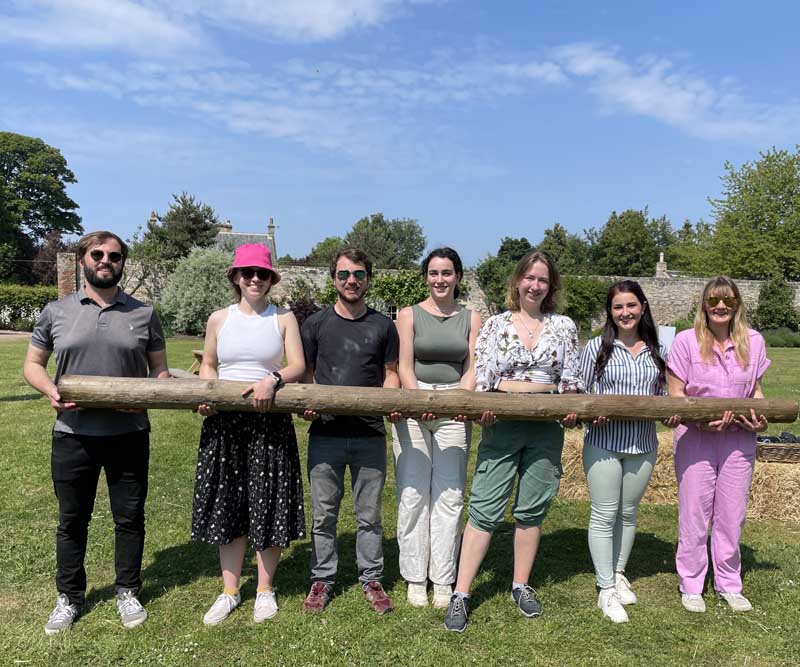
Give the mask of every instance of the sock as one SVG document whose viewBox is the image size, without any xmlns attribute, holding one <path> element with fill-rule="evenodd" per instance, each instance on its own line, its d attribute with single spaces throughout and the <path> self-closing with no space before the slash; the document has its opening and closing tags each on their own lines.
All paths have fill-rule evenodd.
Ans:
<svg viewBox="0 0 800 667">
<path fill-rule="evenodd" d="M 528 584 L 516 582 L 512 582 L 512 591 L 525 588 Z"/>
<path fill-rule="evenodd" d="M 239 589 L 237 588 L 232 589 L 226 588 L 224 588 L 223 591 L 226 594 L 232 596 L 230 597 L 234 597 L 239 594 Z"/>
<path fill-rule="evenodd" d="M 257 589 L 257 593 L 270 592 L 272 592 L 272 587 L 270 586 L 259 586 Z"/>
<path fill-rule="evenodd" d="M 454 595 L 462 599 L 468 599 L 469 597 L 469 593 L 467 593 L 459 591 L 454 591 L 453 595 Z"/>
</svg>

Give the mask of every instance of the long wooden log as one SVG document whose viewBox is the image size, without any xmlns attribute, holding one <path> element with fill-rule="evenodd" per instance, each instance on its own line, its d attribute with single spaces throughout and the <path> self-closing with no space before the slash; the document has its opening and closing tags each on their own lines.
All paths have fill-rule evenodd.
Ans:
<svg viewBox="0 0 800 667">
<path fill-rule="evenodd" d="M 657 420 L 678 414 L 686 421 L 707 422 L 719 418 L 725 409 L 748 415 L 751 407 L 772 422 L 791 423 L 798 417 L 798 403 L 790 400 L 760 399 L 680 398 L 578 394 L 553 395 L 473 392 L 463 390 L 435 391 L 333 386 L 310 384 L 289 384 L 277 391 L 272 412 L 299 412 L 309 409 L 330 414 L 368 416 L 400 411 L 407 416 L 418 416 L 425 412 L 448 417 L 459 414 L 477 419 L 485 410 L 492 410 L 499 419 L 550 420 L 575 412 L 580 419 L 587 420 L 603 415 L 611 419 L 634 419 Z M 212 404 L 219 411 L 253 411 L 249 399 L 242 398 L 241 392 L 251 383 L 217 380 L 173 378 L 166 380 L 88 376 L 64 376 L 58 384 L 62 400 L 75 402 L 80 406 L 90 408 L 127 408 L 192 409 L 202 402 Z"/>
</svg>

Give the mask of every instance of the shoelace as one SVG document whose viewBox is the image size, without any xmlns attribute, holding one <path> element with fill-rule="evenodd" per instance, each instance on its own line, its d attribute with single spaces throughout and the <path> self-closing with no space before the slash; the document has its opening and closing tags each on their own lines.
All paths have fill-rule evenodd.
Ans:
<svg viewBox="0 0 800 667">
<path fill-rule="evenodd" d="M 67 620 L 73 617 L 76 613 L 74 608 L 70 603 L 62 604 L 59 602 L 49 617 L 49 622 L 55 622 Z"/>
<path fill-rule="evenodd" d="M 622 602 L 620 597 L 618 593 L 615 591 L 605 599 L 605 607 L 611 607 L 614 600 L 616 600 L 620 606 L 622 606 Z"/>
<path fill-rule="evenodd" d="M 137 598 L 132 595 L 125 595 L 120 601 L 120 610 L 122 614 L 126 615 L 138 612 L 144 609 L 143 605 L 139 602 Z"/>
<path fill-rule="evenodd" d="M 459 615 L 464 613 L 464 602 L 463 598 L 459 596 L 451 600 L 452 612 L 453 615 Z"/>
<path fill-rule="evenodd" d="M 520 603 L 524 601 L 525 602 L 530 602 L 535 600 L 535 591 L 530 586 L 526 586 L 521 589 L 520 599 Z"/>
</svg>

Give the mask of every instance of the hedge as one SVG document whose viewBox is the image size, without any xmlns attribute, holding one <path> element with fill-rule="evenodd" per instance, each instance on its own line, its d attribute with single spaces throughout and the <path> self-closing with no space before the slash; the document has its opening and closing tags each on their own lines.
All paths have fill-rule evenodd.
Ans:
<svg viewBox="0 0 800 667">
<path fill-rule="evenodd" d="M 58 299 L 56 287 L 12 285 L 0 285 L 0 328 L 24 331 L 31 331 L 45 305 L 49 302 Z"/>
</svg>

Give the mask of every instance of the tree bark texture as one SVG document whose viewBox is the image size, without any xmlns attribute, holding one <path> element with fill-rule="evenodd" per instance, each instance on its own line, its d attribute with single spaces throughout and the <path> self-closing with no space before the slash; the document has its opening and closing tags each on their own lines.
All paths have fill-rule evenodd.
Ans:
<svg viewBox="0 0 800 667">
<path fill-rule="evenodd" d="M 300 384 L 288 384 L 276 392 L 273 412 L 300 412 L 309 409 L 322 413 L 353 416 L 386 415 L 396 410 L 410 417 L 417 417 L 428 411 L 442 417 L 461 415 L 476 419 L 485 411 L 490 410 L 500 419 L 529 420 L 554 420 L 575 412 L 581 420 L 588 421 L 601 415 L 613 419 L 659 420 L 678 414 L 687 422 L 708 422 L 720 418 L 725 409 L 749 416 L 751 408 L 772 422 L 789 423 L 798 418 L 798 403 L 790 400 L 765 399 L 681 398 L 579 394 L 533 394 L 477 392 L 462 390 L 436 391 Z M 241 396 L 242 391 L 252 383 L 232 381 L 183 378 L 172 378 L 164 380 L 75 375 L 62 377 L 58 386 L 62 400 L 74 402 L 85 408 L 114 408 L 192 409 L 205 402 L 220 411 L 253 411 L 250 400 Z"/>
</svg>

